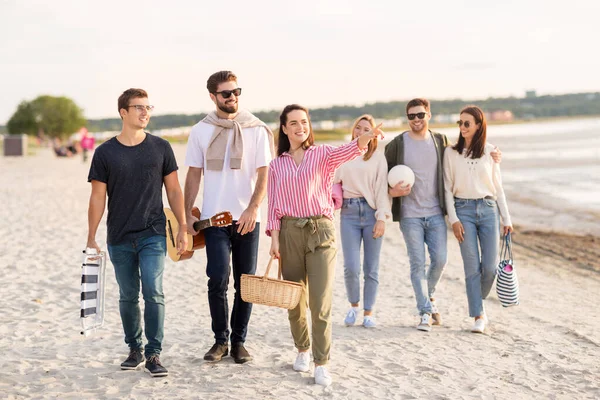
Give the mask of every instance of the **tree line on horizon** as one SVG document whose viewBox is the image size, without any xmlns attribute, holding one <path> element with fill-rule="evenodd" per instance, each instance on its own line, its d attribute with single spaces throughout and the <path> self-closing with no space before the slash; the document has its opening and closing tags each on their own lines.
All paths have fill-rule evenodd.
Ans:
<svg viewBox="0 0 600 400">
<path fill-rule="evenodd" d="M 577 93 L 558 95 L 546 95 L 538 96 L 533 92 L 528 92 L 527 96 L 522 98 L 513 97 L 499 98 L 490 97 L 484 100 L 465 100 L 461 99 L 439 100 L 431 99 L 431 110 L 433 114 L 456 114 L 464 105 L 475 104 L 489 112 L 504 110 L 511 111 L 516 119 L 528 119 L 571 116 L 600 115 L 600 92 Z M 353 119 L 363 114 L 370 114 L 379 119 L 393 119 L 404 115 L 407 101 L 372 102 L 361 106 L 340 105 L 323 108 L 309 109 L 312 121 L 336 121 Z M 156 115 L 152 117 L 148 129 L 153 130 L 192 126 L 206 116 L 203 112 L 199 114 L 178 114 Z M 8 133 L 30 133 L 35 123 L 31 121 L 31 110 L 27 108 L 27 103 L 23 101 L 9 122 Z M 113 131 L 119 131 L 122 127 L 120 118 L 88 119 L 86 126 L 90 132 Z M 280 110 L 252 112 L 259 118 L 267 123 L 278 122 Z M 18 132 L 11 129 L 10 122 L 21 112 L 25 120 L 15 119 L 22 122 L 16 128 L 23 126 L 29 127 L 29 132 Z M 80 114 L 75 124 L 85 121 Z M 6 131 L 6 127 L 0 127 L 0 132 Z M 68 108 L 72 113 L 73 107 Z"/>
</svg>

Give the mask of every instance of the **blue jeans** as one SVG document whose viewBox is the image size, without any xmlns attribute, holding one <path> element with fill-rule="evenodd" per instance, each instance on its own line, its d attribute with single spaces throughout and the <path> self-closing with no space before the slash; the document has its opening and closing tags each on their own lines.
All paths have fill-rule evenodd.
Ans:
<svg viewBox="0 0 600 400">
<path fill-rule="evenodd" d="M 376 299 L 378 288 L 379 261 L 382 242 L 382 238 L 373 239 L 373 229 L 376 222 L 375 215 L 375 210 L 370 207 L 364 198 L 353 198 L 351 199 L 344 199 L 341 211 L 341 236 L 344 259 L 344 274 L 348 300 L 352 305 L 360 302 L 360 257 L 361 241 L 364 245 L 364 256 L 363 260 L 364 278 L 364 311 L 371 311 Z"/>
<path fill-rule="evenodd" d="M 256 268 L 260 229 L 260 223 L 256 223 L 255 229 L 243 235 L 237 233 L 238 227 L 235 220 L 232 225 L 227 227 L 211 227 L 204 230 L 206 244 L 207 264 L 206 272 L 208 277 L 208 297 L 215 342 L 221 344 L 227 344 L 230 339 L 232 344 L 245 342 L 247 329 L 252 309 L 252 304 L 241 300 L 240 283 L 242 274 L 255 274 Z M 228 324 L 228 307 L 227 294 L 230 272 L 230 256 L 232 261 L 235 293 L 233 306 L 231 314 L 231 338 Z"/>
<path fill-rule="evenodd" d="M 161 345 L 164 334 L 164 324 L 165 308 L 163 288 L 163 280 L 164 262 L 166 254 L 166 236 L 156 235 L 107 246 L 111 261 L 114 267 L 117 282 L 119 286 L 119 309 L 125 336 L 125 342 L 132 348 L 142 348 L 142 335 L 141 314 L 139 304 L 140 283 L 145 306 L 144 313 L 145 334 L 148 342 L 145 348 L 145 356 L 159 355 L 162 349 Z"/>
<path fill-rule="evenodd" d="M 464 240 L 460 245 L 464 266 L 466 286 L 470 317 L 475 317 L 483 315 L 483 301 L 488 295 L 493 285 L 496 273 L 499 239 L 499 221 L 497 204 L 495 200 L 481 199 L 468 200 L 455 198 L 455 206 L 457 215 L 464 228 Z"/>
<path fill-rule="evenodd" d="M 421 315 L 426 313 L 431 314 L 433 310 L 430 299 L 433 295 L 447 263 L 447 226 L 443 215 L 439 214 L 430 217 L 412 218 L 402 218 L 400 222 L 400 228 L 403 234 L 409 258 L 411 280 L 417 303 L 417 309 Z M 430 258 L 430 265 L 427 271 L 426 266 L 426 257 L 425 246 L 426 244 Z"/>
</svg>

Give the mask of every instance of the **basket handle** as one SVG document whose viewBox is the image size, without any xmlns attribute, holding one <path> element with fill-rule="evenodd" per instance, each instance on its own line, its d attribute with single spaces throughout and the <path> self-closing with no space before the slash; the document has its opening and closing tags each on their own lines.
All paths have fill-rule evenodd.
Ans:
<svg viewBox="0 0 600 400">
<path fill-rule="evenodd" d="M 267 268 L 263 277 L 263 278 L 267 278 L 271 267 L 271 265 L 274 259 L 276 258 L 273 256 L 272 255 L 268 263 Z M 282 280 L 282 273 L 281 264 L 282 263 L 278 262 L 278 279 L 281 280 Z"/>
</svg>

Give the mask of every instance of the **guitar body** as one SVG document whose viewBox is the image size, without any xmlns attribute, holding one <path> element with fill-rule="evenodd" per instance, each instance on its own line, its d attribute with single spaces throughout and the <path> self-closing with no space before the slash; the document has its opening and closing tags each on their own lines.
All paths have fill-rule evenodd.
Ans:
<svg viewBox="0 0 600 400">
<path fill-rule="evenodd" d="M 231 225 L 232 221 L 232 216 L 230 212 L 222 212 L 209 219 L 204 220 L 200 220 L 201 213 L 197 207 L 192 208 L 192 215 L 199 219 L 194 225 L 194 229 L 200 232 L 195 235 L 187 234 L 188 242 L 186 250 L 182 254 L 178 254 L 176 241 L 180 226 L 173 212 L 169 208 L 165 208 L 164 211 L 166 218 L 167 252 L 170 258 L 175 262 L 189 259 L 193 256 L 195 250 L 201 249 L 205 247 L 205 239 L 203 229 L 212 226 L 217 226 L 221 227 Z M 187 227 L 182 227 L 182 229 L 187 229 Z"/>
</svg>

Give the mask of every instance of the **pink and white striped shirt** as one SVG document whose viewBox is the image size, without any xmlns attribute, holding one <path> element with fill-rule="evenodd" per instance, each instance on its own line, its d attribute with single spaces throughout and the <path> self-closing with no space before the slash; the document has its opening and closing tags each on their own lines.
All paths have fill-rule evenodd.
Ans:
<svg viewBox="0 0 600 400">
<path fill-rule="evenodd" d="M 358 146 L 357 139 L 349 143 L 339 146 L 322 145 L 312 146 L 305 151 L 304 158 L 298 167 L 294 161 L 292 156 L 287 152 L 271 161 L 269 166 L 268 187 L 268 218 L 266 233 L 270 237 L 270 230 L 280 230 L 282 217 L 286 216 L 304 218 L 312 216 L 321 215 L 333 220 L 334 207 L 332 196 L 332 189 L 335 171 L 343 163 L 351 160 L 364 153 L 367 149 L 362 150 Z"/>
</svg>

